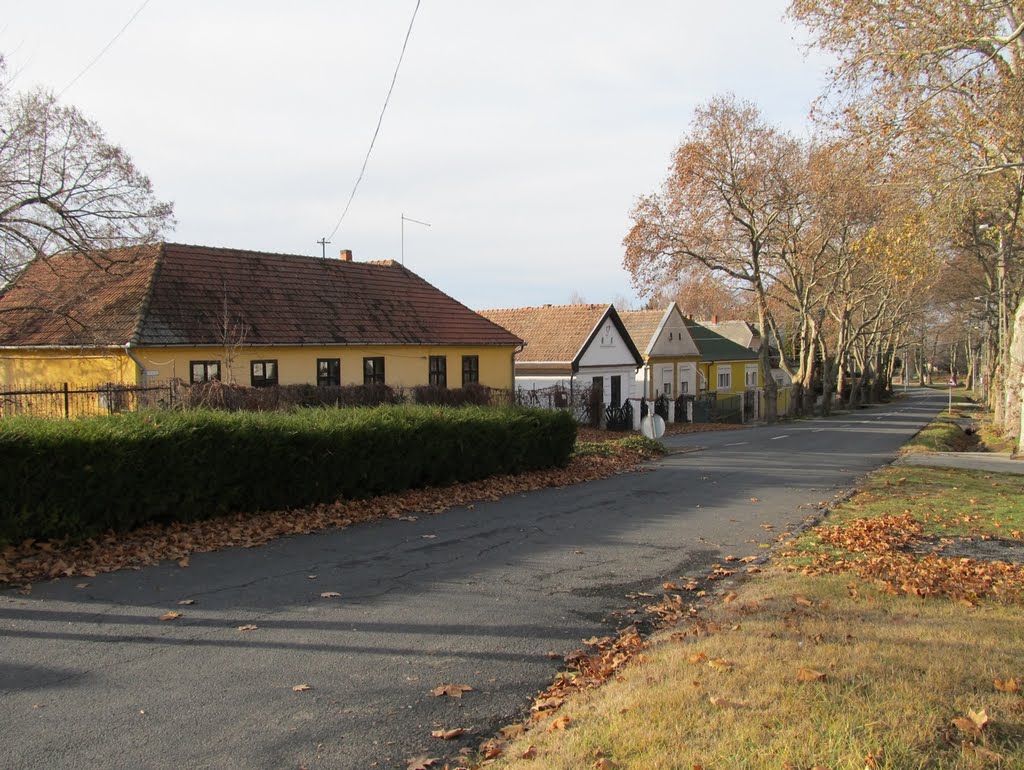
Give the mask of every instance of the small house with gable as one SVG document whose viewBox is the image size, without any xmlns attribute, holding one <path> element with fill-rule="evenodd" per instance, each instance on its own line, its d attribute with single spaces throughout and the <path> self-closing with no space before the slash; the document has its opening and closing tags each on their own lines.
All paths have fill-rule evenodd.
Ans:
<svg viewBox="0 0 1024 770">
<path fill-rule="evenodd" d="M 598 389 L 602 404 L 619 406 L 633 395 L 636 373 L 643 365 L 643 359 L 614 305 L 574 304 L 485 310 L 479 311 L 481 315 L 523 340 L 525 346 L 515 355 L 515 380 L 517 389 L 538 390 L 561 386 L 571 391 L 583 387 Z"/>
</svg>

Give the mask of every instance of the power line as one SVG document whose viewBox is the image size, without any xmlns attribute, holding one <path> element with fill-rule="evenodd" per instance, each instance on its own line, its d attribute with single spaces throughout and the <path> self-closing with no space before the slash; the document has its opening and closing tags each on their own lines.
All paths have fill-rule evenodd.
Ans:
<svg viewBox="0 0 1024 770">
<path fill-rule="evenodd" d="M 361 170 L 342 213 L 330 234 L 326 236 L 328 240 L 336 234 L 352 203 L 359 185 L 363 178 L 368 162 L 381 127 L 384 115 L 389 103 L 397 78 L 420 4 L 421 0 L 417 0 L 405 37 L 390 85 L 372 137 L 371 142 L 363 162 Z"/>
<path fill-rule="evenodd" d="M 96 56 L 93 60 L 88 63 L 57 95 L 58 98 L 69 89 L 97 63 L 102 57 L 112 46 L 145 8 L 151 0 L 145 0 L 133 14 L 124 25 Z"/>
</svg>

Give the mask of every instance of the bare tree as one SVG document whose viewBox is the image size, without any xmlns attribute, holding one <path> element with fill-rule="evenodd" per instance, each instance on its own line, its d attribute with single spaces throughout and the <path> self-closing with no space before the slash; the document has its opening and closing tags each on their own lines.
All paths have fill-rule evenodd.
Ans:
<svg viewBox="0 0 1024 770">
<path fill-rule="evenodd" d="M 153 241 L 173 224 L 172 204 L 155 199 L 150 180 L 141 173 L 124 150 L 108 142 L 101 128 L 73 107 L 60 104 L 52 94 L 38 90 L 27 93 L 11 93 L 7 85 L 3 61 L 0 57 L 0 286 L 9 281 L 30 259 L 73 251 L 89 252 Z"/>
</svg>

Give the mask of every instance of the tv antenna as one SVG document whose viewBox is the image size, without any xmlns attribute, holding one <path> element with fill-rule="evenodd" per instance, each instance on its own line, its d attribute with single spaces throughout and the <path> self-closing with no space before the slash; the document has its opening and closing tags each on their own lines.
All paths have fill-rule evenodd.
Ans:
<svg viewBox="0 0 1024 770">
<path fill-rule="evenodd" d="M 326 245 L 332 243 L 324 237 L 316 242 L 322 246 L 322 258 L 326 259 Z"/>
<path fill-rule="evenodd" d="M 406 221 L 427 227 L 431 227 L 430 223 L 425 222 L 406 217 L 402 212 L 401 219 L 401 262 L 404 266 L 404 226 Z"/>
</svg>

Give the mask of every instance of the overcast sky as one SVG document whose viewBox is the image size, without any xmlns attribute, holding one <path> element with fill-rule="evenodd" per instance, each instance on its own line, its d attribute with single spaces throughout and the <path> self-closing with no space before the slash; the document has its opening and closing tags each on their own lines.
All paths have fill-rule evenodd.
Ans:
<svg viewBox="0 0 1024 770">
<path fill-rule="evenodd" d="M 401 258 L 401 215 L 431 223 L 431 228 L 405 223 L 405 265 L 472 308 L 566 303 L 574 290 L 593 303 L 637 298 L 621 262 L 633 199 L 657 188 L 666 173 L 669 157 L 690 124 L 694 107 L 727 90 L 756 102 L 769 121 L 805 136 L 810 102 L 824 88 L 826 61 L 803 50 L 804 33 L 783 19 L 786 0 L 639 0 L 635 2 L 422 0 L 395 89 L 362 184 L 328 252 L 351 248 L 357 260 Z M 416 0 L 246 1 L 150 0 L 108 51 L 60 97 L 97 121 L 151 179 L 159 196 L 174 201 L 178 223 L 170 241 L 319 256 L 318 240 L 332 231 L 355 184 L 398 59 Z M 0 21 L 0 46 L 17 90 L 40 86 L 59 93 L 95 58 L 140 7 L 143 0 L 7 3 Z"/>
</svg>

